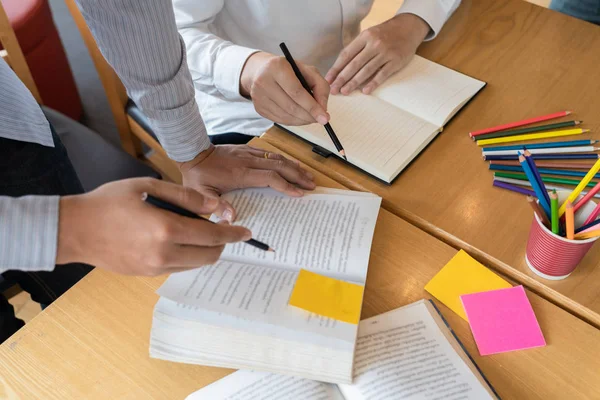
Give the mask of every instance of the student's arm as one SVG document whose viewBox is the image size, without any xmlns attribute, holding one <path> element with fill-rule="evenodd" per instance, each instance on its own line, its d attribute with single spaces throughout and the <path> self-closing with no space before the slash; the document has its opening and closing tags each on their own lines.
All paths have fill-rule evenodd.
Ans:
<svg viewBox="0 0 600 400">
<path fill-rule="evenodd" d="M 381 24 L 370 28 L 364 31 L 341 52 L 333 66 L 327 73 L 326 78 L 331 85 L 332 94 L 340 93 L 346 95 L 357 89 L 361 89 L 366 95 L 371 93 L 391 76 L 409 63 L 421 43 L 425 40 L 431 40 L 438 34 L 447 20 L 460 4 L 460 0 L 405 0 L 401 8 L 393 18 Z"/>
<path fill-rule="evenodd" d="M 329 89 L 328 85 L 315 68 L 298 63 L 303 74 L 315 95 L 316 101 L 302 88 L 291 67 L 284 58 L 254 49 L 237 45 L 214 34 L 211 24 L 224 6 L 224 0 L 206 0 L 201 2 L 193 0 L 173 0 L 177 26 L 186 46 L 190 68 L 196 87 L 201 91 L 226 100 L 235 101 L 251 98 L 258 113 L 274 122 L 290 125 L 303 125 L 317 122 L 324 124 L 328 122 L 329 116 L 326 111 Z M 259 3 L 254 7 L 262 7 Z"/>
</svg>

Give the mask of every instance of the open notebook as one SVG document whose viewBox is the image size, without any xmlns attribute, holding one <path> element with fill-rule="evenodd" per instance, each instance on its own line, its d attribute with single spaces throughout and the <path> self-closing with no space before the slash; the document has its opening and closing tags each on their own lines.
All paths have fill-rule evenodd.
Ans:
<svg viewBox="0 0 600 400">
<path fill-rule="evenodd" d="M 331 124 L 346 152 L 348 162 L 382 181 L 389 183 L 431 142 L 449 120 L 483 87 L 485 83 L 415 55 L 409 65 L 389 79 L 371 95 L 365 95 L 357 91 L 348 96 L 339 95 L 329 97 L 328 110 L 331 116 Z M 317 123 L 305 126 L 284 126 L 283 128 L 305 140 L 326 150 L 339 157 L 334 145 L 323 127 Z"/>
<path fill-rule="evenodd" d="M 188 396 L 187 400 L 243 400 L 247 399 L 266 400 L 284 399 L 289 400 L 417 400 L 443 399 L 450 400 L 473 400 L 494 399 L 498 397 L 450 330 L 432 302 L 423 300 L 360 322 L 356 351 L 353 383 L 336 385 L 304 379 L 268 373 L 251 371 L 238 371 Z"/>
<path fill-rule="evenodd" d="M 230 193 L 224 196 L 238 211 L 237 223 L 251 228 L 255 238 L 269 244 L 276 252 L 265 252 L 242 243 L 226 246 L 221 259 L 217 264 L 171 275 L 157 292 L 161 297 L 155 308 L 150 343 L 150 356 L 180 362 L 234 368 L 243 368 L 282 373 L 338 383 L 351 381 L 354 350 L 358 325 L 322 317 L 287 304 L 301 268 L 365 286 L 372 239 L 381 201 L 375 194 L 318 188 L 301 198 L 291 198 L 269 189 L 249 189 Z"/>
</svg>

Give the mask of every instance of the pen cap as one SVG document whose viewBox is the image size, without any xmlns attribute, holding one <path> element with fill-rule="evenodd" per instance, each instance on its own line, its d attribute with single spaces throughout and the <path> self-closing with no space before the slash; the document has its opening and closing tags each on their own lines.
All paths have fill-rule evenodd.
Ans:
<svg viewBox="0 0 600 400">
<path fill-rule="evenodd" d="M 540 277 L 551 280 L 559 280 L 567 278 L 575 269 L 593 245 L 598 238 L 593 238 L 582 240 L 571 240 L 555 234 L 543 224 L 538 215 L 534 214 L 526 250 L 525 260 L 529 268 Z M 575 228 L 581 226 L 597 205 L 590 200 L 575 213 Z M 566 200 L 570 193 L 569 191 L 557 191 L 559 205 Z M 579 195 L 577 201 L 584 197 Z"/>
</svg>

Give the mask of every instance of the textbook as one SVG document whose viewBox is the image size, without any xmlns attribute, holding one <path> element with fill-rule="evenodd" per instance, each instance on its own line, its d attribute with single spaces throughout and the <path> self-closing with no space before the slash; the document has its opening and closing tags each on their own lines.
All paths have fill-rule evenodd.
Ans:
<svg viewBox="0 0 600 400">
<path fill-rule="evenodd" d="M 432 301 L 423 300 L 377 316 L 361 321 L 356 349 L 353 383 L 336 385 L 294 377 L 269 373 L 243 370 L 235 372 L 188 396 L 187 400 L 281 399 L 294 400 L 423 400 L 428 399 L 478 400 L 499 398 L 454 335 Z"/>
<path fill-rule="evenodd" d="M 442 130 L 445 125 L 464 105 L 484 87 L 485 83 L 420 57 L 416 55 L 407 66 L 390 78 L 370 95 L 365 95 L 357 91 L 348 96 L 338 95 L 329 97 L 328 110 L 331 116 L 330 122 L 346 153 L 349 163 L 389 185 L 395 178 Z M 316 123 L 304 126 L 281 126 L 286 130 L 306 141 L 325 150 L 326 155 L 332 154 L 341 158 L 323 126 Z"/>
<path fill-rule="evenodd" d="M 179 362 L 212 366 L 282 373 L 329 382 L 342 383 L 351 381 L 355 345 L 358 325 L 317 315 L 288 304 L 301 269 L 354 284 L 365 285 L 371 246 L 381 198 L 372 194 L 333 189 L 318 188 L 299 198 L 288 197 L 271 189 L 248 189 L 232 192 L 223 196 L 239 213 L 235 223 L 248 227 L 257 239 L 270 245 L 276 252 L 267 252 L 242 243 L 227 245 L 218 263 L 189 271 L 172 274 L 157 292 L 161 296 L 154 309 L 150 343 L 150 357 Z"/>
</svg>

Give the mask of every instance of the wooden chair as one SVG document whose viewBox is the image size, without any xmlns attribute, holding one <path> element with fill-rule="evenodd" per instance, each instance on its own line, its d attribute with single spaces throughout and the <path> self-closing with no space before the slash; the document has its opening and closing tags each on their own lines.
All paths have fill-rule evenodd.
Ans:
<svg viewBox="0 0 600 400">
<path fill-rule="evenodd" d="M 84 42 L 93 61 L 106 94 L 120 137 L 121 144 L 124 150 L 136 158 L 145 159 L 175 182 L 181 182 L 181 177 L 175 162 L 169 159 L 140 110 L 129 100 L 125 89 L 118 76 L 102 55 L 81 13 L 74 0 L 64 0 L 79 30 Z M 146 159 L 143 153 L 141 143 L 154 150 L 154 154 Z"/>
</svg>

